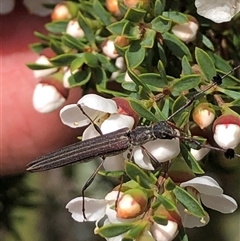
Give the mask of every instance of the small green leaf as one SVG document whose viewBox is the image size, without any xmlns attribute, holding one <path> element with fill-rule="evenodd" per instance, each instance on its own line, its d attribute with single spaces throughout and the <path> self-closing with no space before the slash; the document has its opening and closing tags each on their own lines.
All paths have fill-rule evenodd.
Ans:
<svg viewBox="0 0 240 241">
<path fill-rule="evenodd" d="M 130 162 L 127 162 L 125 166 L 125 171 L 128 176 L 131 180 L 133 180 L 138 183 L 141 187 L 148 189 L 150 189 L 153 183 L 152 184 L 152 179 L 139 167 L 135 164 Z"/>
<path fill-rule="evenodd" d="M 123 29 L 125 29 L 125 27 L 129 22 L 128 20 L 122 19 L 123 20 L 119 21 L 113 23 L 106 28 L 113 34 L 118 35 L 122 35 L 123 33 Z"/>
<path fill-rule="evenodd" d="M 125 236 L 122 241 L 125 240 L 137 240 L 137 239 L 143 232 L 143 231 L 148 224 L 148 221 L 144 220 L 140 220 L 142 221 L 138 221 L 136 225 L 131 229 L 129 230 Z"/>
<path fill-rule="evenodd" d="M 168 86 L 168 82 L 166 74 L 164 65 L 162 61 L 160 59 L 158 62 L 158 66 L 157 64 L 158 71 L 160 75 L 161 81 L 162 79 L 162 84 L 166 85 L 165 86 L 161 86 L 161 87 L 165 87 L 167 84 Z"/>
<path fill-rule="evenodd" d="M 137 23 L 141 22 L 144 17 L 146 13 L 147 12 L 143 9 L 133 8 L 128 8 L 128 9 L 124 17 L 126 19 L 130 21 L 131 22 Z"/>
<path fill-rule="evenodd" d="M 30 46 L 31 50 L 35 52 L 36 53 L 40 54 L 43 50 L 47 48 L 49 45 L 44 43 L 32 43 L 34 44 L 30 44 Z"/>
<path fill-rule="evenodd" d="M 96 86 L 98 90 L 99 85 L 100 87 L 105 89 L 106 87 L 107 77 L 105 71 L 102 67 L 97 67 L 99 68 L 93 68 L 92 71 L 92 75 L 94 78 L 96 82 Z"/>
<path fill-rule="evenodd" d="M 67 34 L 63 34 L 62 39 L 63 44 L 68 47 L 72 49 L 74 49 L 78 50 L 82 52 L 87 46 L 80 41 L 80 40 L 76 38 L 71 36 L 72 35 Z"/>
<path fill-rule="evenodd" d="M 182 70 L 185 76 L 186 75 L 192 75 L 193 73 L 191 66 L 189 62 L 190 61 L 188 61 L 186 56 L 185 55 L 182 59 Z"/>
<path fill-rule="evenodd" d="M 123 87 L 123 89 L 133 92 L 136 92 L 137 91 L 136 84 L 133 82 L 123 82 L 121 86 Z"/>
<path fill-rule="evenodd" d="M 143 38 L 142 37 L 141 43 L 140 43 L 142 47 L 147 48 L 153 48 L 154 43 L 155 39 L 156 33 L 155 31 L 150 29 L 146 29 L 146 31 Z"/>
<path fill-rule="evenodd" d="M 130 104 L 133 109 L 141 116 L 145 118 L 150 121 L 155 122 L 159 121 L 158 120 L 156 116 L 151 112 L 148 110 L 147 110 L 145 106 L 141 104 L 141 102 L 135 99 L 129 98 L 128 99 Z"/>
<path fill-rule="evenodd" d="M 43 41 L 44 41 L 48 42 L 50 39 L 50 37 L 39 32 L 35 31 L 34 34 L 36 37 Z"/>
<path fill-rule="evenodd" d="M 198 64 L 206 79 L 206 80 L 210 81 L 216 74 L 216 70 L 212 60 L 208 54 L 204 51 L 201 49 L 197 47 L 195 50 L 195 54 L 196 60 Z"/>
<path fill-rule="evenodd" d="M 109 12 L 104 9 L 103 4 L 98 1 L 99 0 L 94 0 L 92 4 L 94 11 L 106 27 L 107 26 L 111 24 L 111 16 Z"/>
<path fill-rule="evenodd" d="M 154 222 L 156 222 L 158 224 L 163 225 L 167 225 L 168 224 L 168 220 L 166 216 L 154 215 L 153 218 Z"/>
<path fill-rule="evenodd" d="M 160 33 L 163 33 L 169 31 L 171 27 L 172 22 L 171 21 L 171 20 L 162 16 L 158 16 L 152 20 L 151 23 L 152 29 Z"/>
<path fill-rule="evenodd" d="M 29 63 L 27 64 L 28 68 L 29 68 L 33 70 L 41 70 L 55 68 L 55 66 L 51 65 L 42 65 L 34 63 Z"/>
<path fill-rule="evenodd" d="M 163 12 L 165 8 L 165 0 L 156 0 L 155 3 L 154 7 L 155 15 L 156 16 L 162 15 Z"/>
<path fill-rule="evenodd" d="M 50 45 L 51 49 L 58 55 L 64 54 L 64 52 L 60 45 L 61 44 L 57 42 L 52 39 L 51 38 Z"/>
<path fill-rule="evenodd" d="M 110 59 L 105 56 L 105 55 L 98 53 L 95 54 L 98 59 L 99 63 L 100 61 L 102 65 L 102 67 L 111 72 L 114 72 L 118 70 L 118 69 L 114 63 L 109 60 Z"/>
<path fill-rule="evenodd" d="M 63 54 L 59 55 L 53 58 L 49 59 L 50 62 L 55 66 L 66 66 L 70 65 L 72 61 L 76 59 L 78 56 L 74 54 Z"/>
<path fill-rule="evenodd" d="M 176 56 L 177 58 L 182 59 L 185 54 L 190 62 L 192 59 L 191 53 L 190 52 L 187 46 L 173 34 L 169 33 L 170 32 L 166 32 L 161 36 L 163 36 L 164 42 L 167 46 L 172 52 L 172 54 Z"/>
<path fill-rule="evenodd" d="M 186 146 L 182 142 L 180 145 L 182 155 L 187 164 L 192 171 L 193 173 L 198 174 L 204 174 L 204 171 L 203 170 L 197 161 L 189 151 Z"/>
<path fill-rule="evenodd" d="M 65 32 L 68 24 L 69 20 L 57 20 L 59 21 L 55 21 L 45 24 L 46 29 L 50 32 L 55 33 L 60 33 Z"/>
<path fill-rule="evenodd" d="M 240 97 L 240 92 L 239 91 L 235 91 L 224 89 L 218 86 L 217 88 L 217 92 L 218 91 L 225 94 L 233 99 L 239 99 Z"/>
<path fill-rule="evenodd" d="M 95 68 L 99 66 L 98 60 L 96 56 L 95 55 L 91 53 L 85 52 L 83 56 L 84 56 L 84 62 L 90 67 L 91 67 Z"/>
<path fill-rule="evenodd" d="M 197 74 L 191 74 L 193 75 L 184 76 L 179 79 L 178 80 L 174 82 L 173 87 L 174 85 L 174 91 L 180 92 L 179 93 L 179 94 L 187 90 L 189 90 L 198 87 L 198 86 L 201 81 L 201 76 Z"/>
<path fill-rule="evenodd" d="M 158 196 L 157 194 L 157 198 L 166 209 L 170 211 L 173 211 L 177 209 L 176 206 L 171 200 L 164 196 L 159 194 Z"/>
<path fill-rule="evenodd" d="M 142 82 L 147 83 L 145 84 L 149 85 L 159 88 L 164 88 L 166 85 L 161 75 L 160 73 L 160 75 L 155 73 L 142 73 L 144 74 L 140 74 L 140 76 L 139 76 Z"/>
<path fill-rule="evenodd" d="M 125 54 L 126 62 L 128 67 L 131 68 L 135 68 L 139 66 L 141 64 L 145 57 L 145 48 L 142 47 L 139 41 L 132 41 L 130 45 Z"/>
<path fill-rule="evenodd" d="M 88 24 L 87 19 L 80 13 L 82 12 L 79 12 L 78 17 L 78 21 L 79 25 L 82 29 L 85 34 L 86 39 L 88 40 L 90 44 L 94 44 L 95 42 L 95 38 L 94 34 L 92 30 Z"/>
<path fill-rule="evenodd" d="M 166 67 L 168 63 L 167 56 L 166 58 L 165 51 L 162 45 L 158 42 L 157 44 L 158 52 L 160 59 L 163 64 L 164 67 Z"/>
<path fill-rule="evenodd" d="M 83 53 L 80 54 L 76 57 L 78 58 L 76 58 L 71 62 L 70 67 L 71 72 L 74 72 L 74 70 L 79 69 L 81 68 L 84 63 Z"/>
<path fill-rule="evenodd" d="M 131 229 L 135 227 L 135 225 L 131 223 L 120 223 L 116 224 L 113 224 L 105 225 L 95 231 L 98 234 L 105 238 L 109 238 L 117 236 L 122 234 L 125 233 Z"/>
<path fill-rule="evenodd" d="M 207 216 L 207 214 L 200 203 L 192 196 L 185 190 L 182 188 L 178 186 L 176 186 L 173 191 L 178 201 L 180 201 L 188 211 L 190 215 L 192 215 L 199 218 L 203 218 Z"/>
<path fill-rule="evenodd" d="M 164 11 L 162 15 L 167 18 L 172 19 L 172 21 L 176 23 L 183 24 L 187 22 L 188 20 L 187 16 L 184 14 L 180 12 L 174 11 L 166 11 L 165 13 Z"/>
<path fill-rule="evenodd" d="M 90 68 L 87 68 L 87 69 L 79 71 L 78 71 L 75 73 L 70 77 L 69 77 L 68 81 L 70 86 L 73 87 L 78 86 L 82 86 L 87 83 L 90 79 L 91 77 L 91 73 Z"/>
<path fill-rule="evenodd" d="M 210 39 L 205 35 L 204 35 L 200 33 L 198 33 L 202 36 L 202 40 L 203 44 L 211 50 L 214 51 L 214 46 Z"/>
</svg>

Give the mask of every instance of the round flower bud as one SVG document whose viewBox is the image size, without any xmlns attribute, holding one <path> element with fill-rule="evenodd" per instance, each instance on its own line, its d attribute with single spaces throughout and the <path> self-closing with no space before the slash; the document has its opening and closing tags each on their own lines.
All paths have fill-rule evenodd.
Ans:
<svg viewBox="0 0 240 241">
<path fill-rule="evenodd" d="M 57 4 L 53 10 L 51 15 L 51 19 L 54 21 L 55 20 L 60 20 L 71 19 L 72 17 L 70 12 L 67 6 L 63 3 L 58 3 L 60 4 Z"/>
<path fill-rule="evenodd" d="M 213 126 L 214 139 L 219 146 L 226 149 L 230 148 L 234 149 L 240 142 L 240 119 L 239 115 L 227 114 L 226 114 L 217 118 L 214 123 Z"/>
<path fill-rule="evenodd" d="M 213 121 L 215 117 L 215 112 L 211 105 L 212 104 L 206 103 L 201 103 L 195 107 L 193 113 L 193 119 L 198 126 L 202 129 L 203 129 L 209 126 Z"/>
<path fill-rule="evenodd" d="M 53 111 L 60 107 L 66 100 L 66 99 L 68 95 L 68 91 L 63 88 L 63 86 L 60 90 L 60 82 L 56 81 L 47 81 L 47 80 L 41 82 L 37 84 L 34 90 L 33 97 L 33 105 L 35 109 L 36 110 L 41 113 L 48 113 Z"/>
<path fill-rule="evenodd" d="M 69 22 L 66 29 L 66 33 L 76 38 L 80 38 L 85 36 L 83 35 L 85 35 L 83 31 L 79 25 L 77 20 L 73 20 L 69 21 Z"/>
<path fill-rule="evenodd" d="M 145 211 L 147 207 L 148 199 L 146 193 L 139 189 L 131 189 L 127 191 L 119 198 L 119 199 L 117 203 L 117 210 L 116 210 L 118 218 L 128 219 L 137 217 Z"/>
<path fill-rule="evenodd" d="M 106 0 L 106 7 L 109 11 L 111 13 L 116 16 L 119 16 L 121 13 L 118 6 L 118 0 Z"/>
<path fill-rule="evenodd" d="M 110 58 L 113 59 L 117 58 L 119 55 L 116 50 L 114 45 L 114 41 L 110 40 L 106 40 L 103 44 L 102 50 L 105 55 Z"/>
<path fill-rule="evenodd" d="M 188 18 L 189 21 L 183 24 L 176 24 L 172 27 L 172 31 L 178 38 L 184 42 L 188 43 L 194 41 L 196 37 L 197 32 L 199 27 L 199 25 L 197 21 L 194 17 L 190 16 Z"/>
</svg>

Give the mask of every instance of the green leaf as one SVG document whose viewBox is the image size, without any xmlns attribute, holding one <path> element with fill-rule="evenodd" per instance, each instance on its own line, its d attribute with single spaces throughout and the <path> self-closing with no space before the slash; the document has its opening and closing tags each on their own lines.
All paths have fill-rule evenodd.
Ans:
<svg viewBox="0 0 240 241">
<path fill-rule="evenodd" d="M 138 25 L 134 25 L 132 22 L 128 22 L 124 27 L 122 33 L 124 36 L 131 40 L 137 40 L 142 38 L 144 31 L 145 31 L 143 27 Z"/>
<path fill-rule="evenodd" d="M 83 56 L 84 56 L 84 62 L 90 67 L 91 67 L 95 68 L 99 66 L 98 60 L 96 56 L 94 56 L 96 55 L 88 52 L 85 52 Z"/>
<path fill-rule="evenodd" d="M 154 6 L 154 8 L 155 16 L 163 15 L 162 14 L 165 8 L 165 0 L 156 0 Z"/>
<path fill-rule="evenodd" d="M 85 34 L 86 39 L 88 40 L 91 45 L 93 45 L 95 42 L 95 38 L 94 34 L 92 30 L 88 24 L 87 20 L 86 19 L 81 13 L 82 12 L 79 12 L 78 17 L 78 21 L 79 25 L 82 29 Z"/>
<path fill-rule="evenodd" d="M 160 75 L 161 81 L 162 79 L 162 84 L 166 85 L 164 86 L 160 85 L 162 86 L 160 87 L 164 87 L 169 84 L 168 83 L 168 82 L 166 74 L 164 65 L 162 61 L 160 59 L 158 62 L 157 68 Z"/>
<path fill-rule="evenodd" d="M 192 215 L 199 218 L 203 218 L 209 215 L 207 215 L 207 214 L 200 203 L 192 196 L 185 190 L 182 188 L 178 186 L 176 186 L 173 190 L 173 192 L 175 195 L 178 201 L 180 201 L 188 211 L 190 215 Z"/>
<path fill-rule="evenodd" d="M 144 17 L 146 13 L 147 12 L 143 9 L 133 8 L 128 8 L 128 9 L 124 17 L 124 19 L 126 19 L 130 21 L 131 22 L 137 23 L 141 22 Z"/>
<path fill-rule="evenodd" d="M 118 70 L 118 69 L 114 63 L 109 60 L 110 59 L 105 56 L 105 55 L 98 53 L 95 54 L 98 59 L 98 60 L 102 65 L 102 67 L 111 72 L 114 72 Z"/>
<path fill-rule="evenodd" d="M 50 32 L 55 33 L 60 33 L 65 32 L 68 24 L 69 20 L 57 20 L 59 21 L 55 21 L 45 24 L 45 28 Z"/>
<path fill-rule="evenodd" d="M 42 65 L 34 63 L 29 63 L 25 65 L 29 66 L 27 67 L 33 70 L 41 70 L 55 68 L 55 66 L 51 65 Z"/>
<path fill-rule="evenodd" d="M 64 52 L 60 45 L 60 43 L 55 41 L 52 39 L 51 38 L 50 45 L 51 49 L 58 55 L 64 54 Z"/>
<path fill-rule="evenodd" d="M 138 183 L 141 187 L 148 189 L 151 189 L 152 184 L 152 179 L 139 167 L 135 164 L 130 162 L 127 162 L 125 166 L 125 171 L 128 176 L 131 180 L 133 180 Z"/>
<path fill-rule="evenodd" d="M 40 54 L 43 50 L 47 48 L 49 45 L 44 43 L 32 43 L 34 44 L 30 44 L 30 46 L 31 50 L 35 52 L 36 53 Z"/>
<path fill-rule="evenodd" d="M 99 0 L 94 0 L 92 4 L 94 10 L 97 15 L 98 16 L 105 26 L 107 26 L 111 24 L 111 16 L 109 12 L 104 9 L 103 4 L 98 1 Z"/>
<path fill-rule="evenodd" d="M 103 237 L 108 238 L 114 237 L 122 234 L 125 233 L 131 229 L 135 227 L 135 225 L 131 223 L 120 223 L 116 224 L 113 224 L 105 225 L 95 231 L 95 232 Z"/>
<path fill-rule="evenodd" d="M 123 29 L 125 29 L 125 27 L 129 22 L 128 20 L 122 19 L 123 20 L 119 21 L 113 23 L 106 28 L 113 34 L 118 35 L 122 35 L 123 33 Z"/>
<path fill-rule="evenodd" d="M 68 34 L 63 34 L 62 39 L 63 44 L 68 47 L 72 49 L 75 49 L 81 52 L 87 47 L 85 44 L 84 44 L 78 39 Z"/>
<path fill-rule="evenodd" d="M 136 225 L 131 229 L 129 230 L 125 236 L 122 241 L 125 240 L 137 240 L 137 239 L 143 232 L 143 231 L 148 224 L 148 221 L 144 220 L 139 220 L 141 221 L 138 221 Z"/>
<path fill-rule="evenodd" d="M 171 20 L 162 16 L 158 16 L 152 20 L 151 23 L 152 29 L 160 33 L 163 33 L 169 31 L 171 27 L 172 22 L 171 21 Z"/>
<path fill-rule="evenodd" d="M 239 91 L 235 91 L 224 89 L 218 86 L 217 88 L 217 92 L 218 91 L 225 94 L 233 99 L 235 99 L 235 100 L 240 98 L 240 93 Z"/>
<path fill-rule="evenodd" d="M 106 88 L 107 77 L 105 71 L 102 67 L 100 67 L 92 69 L 92 75 L 93 75 L 96 82 L 96 84 L 97 90 L 99 86 L 104 89 Z"/>
<path fill-rule="evenodd" d="M 100 170 L 99 172 L 98 170 L 98 175 L 105 176 L 109 177 L 118 178 L 124 175 L 126 173 L 123 171 L 110 171 Z"/>
<path fill-rule="evenodd" d="M 182 70 L 184 74 L 185 75 L 189 75 L 193 74 L 193 72 L 190 64 L 189 61 L 188 61 L 186 56 L 185 55 L 182 59 Z"/>
<path fill-rule="evenodd" d="M 240 98 L 237 99 L 229 103 L 231 106 L 236 106 L 237 107 L 238 106 L 239 108 L 240 104 Z"/>
<path fill-rule="evenodd" d="M 59 55 L 53 58 L 49 59 L 50 62 L 55 66 L 66 66 L 70 65 L 72 61 L 76 59 L 78 56 L 74 54 L 63 54 Z"/>
<path fill-rule="evenodd" d="M 145 118 L 150 121 L 155 122 L 159 121 L 158 120 L 156 116 L 151 112 L 148 110 L 147 110 L 145 106 L 141 104 L 141 102 L 135 99 L 129 98 L 128 99 L 130 104 L 133 109 L 141 116 Z"/>
<path fill-rule="evenodd" d="M 202 40 L 203 44 L 211 50 L 214 51 L 214 46 L 210 39 L 205 35 L 204 35 L 200 33 L 199 33 L 202 38 Z"/>
<path fill-rule="evenodd" d="M 157 44 L 158 52 L 160 59 L 163 64 L 164 67 L 166 67 L 168 63 L 167 56 L 166 58 L 165 51 L 162 45 L 158 42 Z"/>
<path fill-rule="evenodd" d="M 71 72 L 73 72 L 73 71 L 81 68 L 84 63 L 83 53 L 80 54 L 76 57 L 78 58 L 76 58 L 71 62 L 70 67 Z"/>
<path fill-rule="evenodd" d="M 155 73 L 142 73 L 144 74 L 140 74 L 139 76 L 142 82 L 146 83 L 145 84 L 153 86 L 159 88 L 163 88 L 167 85 L 166 84 L 163 79 L 161 75 L 160 73 L 160 75 Z"/>
<path fill-rule="evenodd" d="M 165 13 L 164 11 L 162 15 L 167 18 L 172 19 L 172 21 L 176 23 L 183 24 L 187 22 L 188 20 L 187 16 L 185 14 L 175 11 L 166 11 Z"/>
<path fill-rule="evenodd" d="M 132 41 L 130 45 L 125 54 L 125 57 L 127 65 L 130 68 L 135 68 L 141 64 L 145 57 L 145 48 L 142 47 L 139 41 Z"/>
<path fill-rule="evenodd" d="M 173 211 L 177 209 L 176 206 L 171 200 L 164 196 L 159 194 L 158 196 L 157 194 L 157 198 L 166 209 L 170 211 Z"/>
<path fill-rule="evenodd" d="M 156 33 L 155 31 L 150 29 L 146 29 L 146 31 L 143 38 L 142 37 L 141 43 L 140 43 L 142 47 L 147 48 L 153 48 L 154 43 L 155 39 Z"/>
<path fill-rule="evenodd" d="M 167 225 L 168 224 L 168 220 L 166 216 L 154 215 L 153 218 L 154 222 L 156 222 L 158 224 L 163 225 Z"/>
<path fill-rule="evenodd" d="M 124 88 L 123 89 L 127 90 L 131 92 L 137 92 L 137 87 L 135 83 L 133 82 L 124 82 L 120 85 Z"/>
<path fill-rule="evenodd" d="M 206 79 L 206 80 L 210 81 L 216 74 L 216 70 L 212 60 L 208 54 L 204 51 L 201 49 L 197 47 L 195 50 L 195 54 L 196 60 L 200 68 Z"/>
<path fill-rule="evenodd" d="M 193 172 L 196 174 L 204 174 L 204 172 L 202 168 L 201 167 L 198 162 L 189 151 L 187 147 L 182 142 L 180 145 L 181 151 L 181 153 L 184 159 L 189 167 L 192 171 Z"/>
<path fill-rule="evenodd" d="M 167 46 L 172 52 L 172 54 L 176 56 L 177 58 L 182 59 L 185 54 L 190 62 L 192 59 L 191 53 L 190 52 L 187 46 L 173 34 L 166 32 L 161 36 L 163 36 L 164 42 Z"/>
<path fill-rule="evenodd" d="M 34 34 L 36 37 L 43 41 L 44 41 L 48 42 L 50 39 L 50 37 L 39 32 L 35 31 Z"/>
<path fill-rule="evenodd" d="M 198 87 L 198 86 L 201 81 L 201 76 L 197 74 L 191 74 L 193 75 L 184 76 L 179 79 L 178 80 L 174 82 L 173 87 L 174 85 L 174 91 L 180 92 L 179 93 L 179 94 L 185 91 Z"/>
<path fill-rule="evenodd" d="M 78 86 L 82 86 L 87 83 L 90 79 L 91 77 L 91 73 L 90 68 L 86 68 L 88 69 L 78 71 L 75 73 L 70 77 L 69 77 L 68 81 L 70 86 L 73 87 Z"/>
</svg>

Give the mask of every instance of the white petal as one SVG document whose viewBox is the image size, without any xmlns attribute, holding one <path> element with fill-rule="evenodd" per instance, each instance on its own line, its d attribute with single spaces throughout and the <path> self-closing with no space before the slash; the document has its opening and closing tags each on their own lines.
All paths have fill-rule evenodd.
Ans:
<svg viewBox="0 0 240 241">
<path fill-rule="evenodd" d="M 212 178 L 208 176 L 204 176 L 200 177 L 197 177 L 185 182 L 181 183 L 180 186 L 183 187 L 189 187 L 187 186 L 193 187 L 201 193 L 211 195 L 219 195 L 223 193 L 223 191 L 222 189 L 216 181 Z"/>
<path fill-rule="evenodd" d="M 131 130 L 134 124 L 134 120 L 133 117 L 125 115 L 117 114 L 112 114 L 102 123 L 101 128 L 102 133 L 105 134 L 118 130 L 122 128 L 127 127 Z"/>
<path fill-rule="evenodd" d="M 107 205 L 107 201 L 103 199 L 101 200 L 90 198 L 86 198 L 84 199 L 85 203 L 85 214 L 88 222 L 89 221 L 93 221 L 100 220 L 105 214 Z M 77 221 L 80 222 L 81 222 L 85 221 L 83 216 L 82 209 L 83 200 L 82 197 L 81 197 L 71 200 L 66 206 L 67 210 L 72 213 L 72 218 Z"/>
<path fill-rule="evenodd" d="M 41 113 L 48 113 L 55 110 L 61 106 L 66 100 L 54 86 L 46 84 L 38 83 L 35 87 L 33 95 L 33 105 L 35 109 L 36 110 Z"/>
<path fill-rule="evenodd" d="M 178 202 L 177 206 L 181 216 L 183 226 L 187 228 L 200 227 L 205 226 L 210 220 L 210 219 L 206 212 L 207 217 L 206 215 L 203 221 L 199 218 L 192 215 L 190 215 L 184 211 L 185 209 L 186 208 L 179 203 Z"/>
<path fill-rule="evenodd" d="M 63 107 L 60 111 L 60 116 L 62 123 L 72 128 L 75 128 L 87 125 L 91 122 L 90 121 L 82 112 L 76 104 L 71 104 Z M 91 111 L 93 112 L 92 115 L 93 116 L 93 113 L 97 114 L 95 111 Z"/>
<path fill-rule="evenodd" d="M 91 109 L 99 111 L 106 113 L 111 113 L 109 114 L 117 113 L 118 111 L 117 107 L 116 102 L 110 99 L 107 99 L 95 94 L 88 94 L 84 96 L 78 101 L 78 105 L 79 104 L 84 107 L 85 106 Z"/>
<path fill-rule="evenodd" d="M 48 76 L 56 72 L 57 72 L 58 68 L 57 67 L 53 67 L 51 68 L 38 70 L 34 70 L 33 73 L 35 78 L 40 78 Z M 41 65 L 52 66 L 52 65 L 46 56 L 42 55 L 34 62 L 37 64 Z"/>
<path fill-rule="evenodd" d="M 84 131 L 82 135 L 82 140 L 85 140 L 93 138 L 99 136 L 100 134 L 93 125 L 89 125 Z"/>
<path fill-rule="evenodd" d="M 204 0 L 195 0 L 195 5 L 197 9 L 197 13 L 202 16 L 206 18 L 210 19 L 215 22 L 218 23 L 230 21 L 233 16 L 240 11 L 240 2 L 235 0 L 227 0 L 229 1 L 223 0 L 212 1 Z"/>
<path fill-rule="evenodd" d="M 13 9 L 15 4 L 15 0 L 1 0 L 0 3 L 0 14 L 6 14 L 10 13 Z"/>
<path fill-rule="evenodd" d="M 201 200 L 203 204 L 207 207 L 218 211 L 222 213 L 230 213 L 234 212 L 237 208 L 238 205 L 237 204 L 235 200 L 229 196 L 222 194 L 223 195 L 213 196 L 201 194 Z"/>
<path fill-rule="evenodd" d="M 133 154 L 135 163 L 140 167 L 146 170 L 154 170 L 154 168 L 149 157 L 144 153 L 141 147 L 136 147 L 135 149 L 134 147 Z"/>
<path fill-rule="evenodd" d="M 80 38 L 85 36 L 83 35 L 85 35 L 83 31 L 79 25 L 77 20 L 73 20 L 69 21 L 66 29 L 66 33 L 76 38 Z"/>
<path fill-rule="evenodd" d="M 219 146 L 223 148 L 232 148 L 234 149 L 240 142 L 240 126 L 235 124 L 219 124 L 215 126 L 214 135 L 214 139 Z"/>
<path fill-rule="evenodd" d="M 109 203 L 114 204 L 110 201 L 114 201 L 115 202 L 117 198 L 120 198 L 123 194 L 123 192 L 116 191 L 112 191 L 105 196 L 105 200 L 107 200 L 109 205 Z"/>
<path fill-rule="evenodd" d="M 208 148 L 202 148 L 198 150 L 192 149 L 191 147 L 190 151 L 191 153 L 197 161 L 199 161 L 205 157 L 210 151 L 210 149 Z"/>
<path fill-rule="evenodd" d="M 151 227 L 151 232 L 156 241 L 170 241 L 174 239 L 178 233 L 178 224 L 175 222 L 168 220 L 168 221 L 167 225 L 161 225 L 154 222 Z"/>
<path fill-rule="evenodd" d="M 103 166 L 106 171 L 119 171 L 124 170 L 124 159 L 122 154 L 120 154 L 110 157 L 106 157 L 106 159 L 104 161 Z"/>
<path fill-rule="evenodd" d="M 110 40 L 107 40 L 104 45 L 102 49 L 103 53 L 108 57 L 112 59 L 114 59 L 118 57 L 120 55 L 116 52 L 114 51 L 116 51 L 115 48 L 114 41 Z"/>
<path fill-rule="evenodd" d="M 172 159 L 177 156 L 180 152 L 179 138 L 175 138 L 171 140 L 164 140 L 158 139 L 153 141 L 147 142 L 144 146 L 147 150 L 149 152 L 160 162 L 164 162 Z"/>
</svg>

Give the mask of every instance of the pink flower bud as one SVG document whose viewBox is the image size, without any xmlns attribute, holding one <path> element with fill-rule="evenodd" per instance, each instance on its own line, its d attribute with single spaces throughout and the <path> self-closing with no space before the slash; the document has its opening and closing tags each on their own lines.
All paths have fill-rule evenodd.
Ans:
<svg viewBox="0 0 240 241">
<path fill-rule="evenodd" d="M 48 81 L 43 81 L 37 84 L 34 91 L 33 96 L 33 105 L 35 109 L 36 110 L 41 113 L 48 113 L 58 108 L 65 102 L 68 95 L 68 90 L 67 90 L 60 86 L 60 82 L 56 81 L 52 81 L 50 80 Z"/>
<path fill-rule="evenodd" d="M 127 191 L 119 198 L 117 205 L 117 215 L 119 218 L 128 219 L 137 217 L 145 211 L 147 207 L 148 199 L 146 193 L 139 189 L 131 189 Z"/>
<path fill-rule="evenodd" d="M 58 68 L 56 67 L 52 67 L 54 68 L 50 68 L 38 70 L 34 70 L 33 73 L 35 78 L 42 78 L 50 75 L 56 72 L 57 72 Z M 41 65 L 51 66 L 52 65 L 49 61 L 47 57 L 43 55 L 41 55 L 36 61 L 35 63 Z"/>
<path fill-rule="evenodd" d="M 197 32 L 199 27 L 199 25 L 197 21 L 194 17 L 190 16 L 188 17 L 189 21 L 183 24 L 176 24 L 172 27 L 172 31 L 178 38 L 184 42 L 188 43 L 194 41 L 196 37 Z"/>
<path fill-rule="evenodd" d="M 110 40 L 106 40 L 103 44 L 102 50 L 105 55 L 110 58 L 113 59 L 117 58 L 119 55 L 116 50 L 114 45 L 114 41 Z"/>
<path fill-rule="evenodd" d="M 239 115 L 227 114 L 221 116 L 216 119 L 213 125 L 214 139 L 219 146 L 226 149 L 230 148 L 234 149 L 240 142 L 240 119 Z"/>
<path fill-rule="evenodd" d="M 209 126 L 213 121 L 215 117 L 215 112 L 213 108 L 211 108 L 211 104 L 207 103 L 201 103 L 195 107 L 193 113 L 193 119 L 201 129 L 203 129 Z"/>
<path fill-rule="evenodd" d="M 70 12 L 67 6 L 63 3 L 58 3 L 60 4 L 57 4 L 53 10 L 51 15 L 51 19 L 54 21 L 55 20 L 60 20 L 71 19 L 72 17 Z"/>
<path fill-rule="evenodd" d="M 85 35 L 83 31 L 79 25 L 77 20 L 71 20 L 71 22 L 70 20 L 66 29 L 66 33 L 76 38 L 80 38 L 85 36 L 83 35 Z"/>
</svg>

